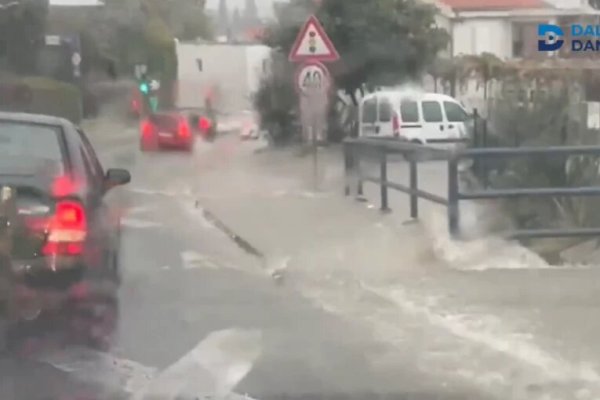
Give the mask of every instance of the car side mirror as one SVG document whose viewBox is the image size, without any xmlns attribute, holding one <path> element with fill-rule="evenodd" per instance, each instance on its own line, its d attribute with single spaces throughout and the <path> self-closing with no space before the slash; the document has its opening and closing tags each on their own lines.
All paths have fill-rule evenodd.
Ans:
<svg viewBox="0 0 600 400">
<path fill-rule="evenodd" d="M 118 169 L 109 169 L 106 173 L 104 181 L 105 190 L 108 190 L 114 187 L 124 185 L 131 181 L 131 176 L 129 171 L 124 169 Z"/>
</svg>

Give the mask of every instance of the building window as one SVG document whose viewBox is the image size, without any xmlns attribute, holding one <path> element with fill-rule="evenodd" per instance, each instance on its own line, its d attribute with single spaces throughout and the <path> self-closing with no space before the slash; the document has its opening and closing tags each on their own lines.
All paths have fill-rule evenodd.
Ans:
<svg viewBox="0 0 600 400">
<path fill-rule="evenodd" d="M 197 60 L 196 58 L 197 67 L 198 65 L 198 69 L 201 73 L 203 70 L 203 63 L 202 59 L 198 58 Z"/>
<path fill-rule="evenodd" d="M 513 57 L 518 58 L 523 57 L 524 51 L 524 27 L 519 24 L 512 24 L 512 53 Z"/>
</svg>

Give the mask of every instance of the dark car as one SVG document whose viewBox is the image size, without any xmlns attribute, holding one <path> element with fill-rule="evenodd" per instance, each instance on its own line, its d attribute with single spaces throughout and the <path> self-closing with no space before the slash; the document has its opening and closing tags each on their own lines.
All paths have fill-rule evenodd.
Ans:
<svg viewBox="0 0 600 400">
<path fill-rule="evenodd" d="M 143 151 L 155 151 L 164 148 L 174 148 L 192 152 L 195 139 L 187 117 L 177 112 L 164 112 L 149 115 L 141 121 L 140 128 L 140 149 Z"/>
<path fill-rule="evenodd" d="M 3 277 L 9 276 L 18 289 L 13 292 L 30 300 L 33 293 L 44 293 L 38 302 L 46 302 L 46 293 L 57 293 L 76 296 L 81 295 L 83 288 L 106 285 L 117 287 L 119 280 L 120 208 L 105 196 L 111 188 L 128 183 L 131 178 L 128 171 L 120 169 L 104 170 L 91 144 L 83 131 L 67 120 L 55 117 L 30 114 L 0 112 L 0 188 L 10 188 L 14 194 L 17 210 L 17 219 L 12 236 L 9 264 L 3 263 L 0 267 L 10 269 L 9 273 L 4 272 Z"/>
<path fill-rule="evenodd" d="M 175 112 L 179 113 L 181 115 L 185 116 L 192 130 L 205 140 L 210 141 L 214 140 L 217 134 L 218 126 L 218 113 L 212 110 L 208 110 L 205 108 L 177 108 Z"/>
</svg>

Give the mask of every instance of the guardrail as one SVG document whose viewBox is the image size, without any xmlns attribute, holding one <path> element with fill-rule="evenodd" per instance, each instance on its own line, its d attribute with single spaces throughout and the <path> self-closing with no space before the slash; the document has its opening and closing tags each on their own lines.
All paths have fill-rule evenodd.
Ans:
<svg viewBox="0 0 600 400">
<path fill-rule="evenodd" d="M 389 211 L 388 190 L 390 188 L 408 194 L 410 198 L 410 214 L 413 219 L 418 219 L 418 199 L 422 198 L 448 207 L 448 200 L 436 194 L 419 189 L 418 180 L 418 164 L 421 158 L 427 157 L 430 159 L 434 158 L 449 159 L 450 151 L 427 147 L 419 144 L 382 139 L 357 138 L 359 139 L 346 139 L 344 143 L 345 177 L 346 175 L 345 195 L 351 195 L 352 183 L 356 183 L 356 194 L 359 198 L 363 196 L 363 182 L 370 182 L 380 185 L 380 209 L 385 212 Z M 402 154 L 409 162 L 409 186 L 389 181 L 387 172 L 388 164 L 388 158 L 389 154 Z M 366 156 L 376 156 L 380 166 L 380 172 L 379 177 L 363 175 L 361 167 L 361 158 Z"/>
<path fill-rule="evenodd" d="M 447 207 L 448 227 L 450 234 L 456 238 L 460 237 L 460 200 L 470 200 L 513 198 L 531 196 L 600 196 L 600 186 L 562 188 L 557 187 L 496 189 L 490 188 L 461 192 L 459 182 L 459 161 L 466 159 L 476 161 L 486 158 L 501 158 L 531 156 L 560 156 L 587 155 L 600 157 L 600 146 L 525 147 L 503 148 L 474 148 L 454 150 L 435 149 L 427 146 L 384 139 L 359 138 L 344 140 L 345 186 L 345 196 L 351 195 L 353 183 L 356 184 L 356 197 L 364 197 L 363 182 L 371 182 L 380 186 L 380 210 L 389 213 L 388 189 L 397 190 L 410 195 L 410 216 L 414 219 L 418 219 L 418 199 L 422 198 Z M 445 160 L 448 164 L 448 193 L 446 198 L 419 189 L 418 178 L 418 165 L 423 159 L 428 160 L 432 159 Z M 524 229 L 507 233 L 506 237 L 515 239 L 532 238 L 571 237 L 600 236 L 600 227 L 596 228 Z M 389 154 L 402 154 L 409 164 L 409 186 L 388 181 L 388 158 Z M 379 161 L 379 177 L 362 174 L 361 159 L 373 156 Z"/>
</svg>

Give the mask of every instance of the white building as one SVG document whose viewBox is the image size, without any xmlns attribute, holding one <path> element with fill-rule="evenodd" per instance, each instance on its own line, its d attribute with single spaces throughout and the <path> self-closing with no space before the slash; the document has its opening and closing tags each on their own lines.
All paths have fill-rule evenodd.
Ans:
<svg viewBox="0 0 600 400">
<path fill-rule="evenodd" d="M 485 52 L 493 54 L 504 60 L 518 58 L 541 58 L 552 54 L 537 52 L 537 27 L 541 23 L 559 24 L 567 20 L 600 16 L 600 11 L 591 8 L 585 0 L 447 0 L 435 0 L 440 12 L 437 20 L 442 20 L 441 27 L 449 27 L 448 31 L 451 37 L 451 41 L 448 52 L 454 56 L 465 55 L 479 55 Z"/>
<path fill-rule="evenodd" d="M 220 111 L 232 113 L 253 109 L 252 102 L 253 94 L 258 90 L 261 79 L 272 70 L 270 64 L 271 49 L 267 46 L 255 44 L 207 43 L 190 43 L 178 42 L 177 46 L 178 68 L 178 107 L 202 107 L 206 98 L 211 98 L 214 106 Z"/>
<path fill-rule="evenodd" d="M 581 53 L 575 54 L 564 48 L 555 53 L 538 51 L 538 27 L 540 23 L 567 25 L 574 23 L 598 23 L 600 19 L 600 11 L 591 8 L 586 0 L 433 0 L 439 9 L 437 23 L 447 30 L 451 38 L 448 47 L 442 56 L 480 55 L 484 53 L 490 53 L 505 61 L 530 60 L 547 60 L 551 57 L 558 58 L 582 57 Z M 483 81 L 475 76 L 456 88 L 455 95 L 469 108 L 477 108 L 485 114 L 484 88 Z M 487 88 L 488 97 L 493 97 L 495 92 L 501 88 L 498 82 L 489 82 Z M 427 77 L 424 82 L 428 90 L 433 90 L 434 85 L 431 77 Z M 442 90 L 438 84 L 438 91 Z M 583 55 L 589 57 L 594 55 Z"/>
</svg>

